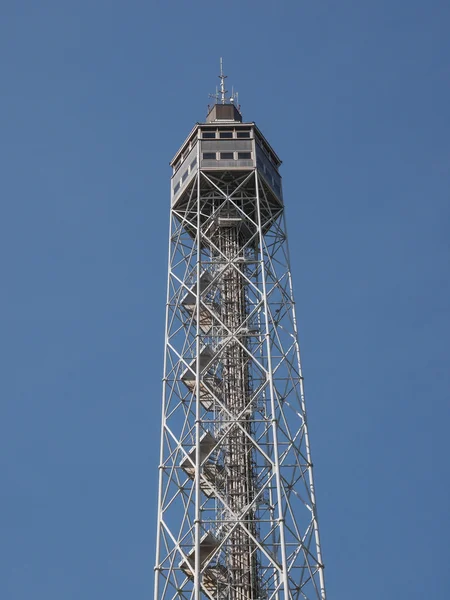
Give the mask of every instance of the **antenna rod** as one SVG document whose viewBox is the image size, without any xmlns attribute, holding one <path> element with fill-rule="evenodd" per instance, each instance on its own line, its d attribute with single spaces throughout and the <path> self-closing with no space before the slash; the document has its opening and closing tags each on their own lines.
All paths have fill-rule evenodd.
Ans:
<svg viewBox="0 0 450 600">
<path fill-rule="evenodd" d="M 225 85 L 224 80 L 228 77 L 223 74 L 223 60 L 221 56 L 220 61 L 220 73 L 219 77 L 221 81 L 220 87 L 221 93 L 221 98 L 222 104 L 226 104 L 226 96 L 227 90 L 225 90 Z"/>
</svg>

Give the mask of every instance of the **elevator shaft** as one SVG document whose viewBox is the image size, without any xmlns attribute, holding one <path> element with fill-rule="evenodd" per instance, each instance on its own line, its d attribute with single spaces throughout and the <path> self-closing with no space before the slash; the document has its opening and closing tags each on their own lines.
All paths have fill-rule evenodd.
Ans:
<svg viewBox="0 0 450 600">
<path fill-rule="evenodd" d="M 246 293 L 246 284 L 243 272 L 243 241 L 238 226 L 218 227 L 216 243 L 225 264 L 220 277 L 221 319 L 223 325 L 222 344 L 224 348 L 222 354 L 223 402 L 225 408 L 221 420 L 225 435 L 224 440 L 225 496 L 228 507 L 224 515 L 226 523 L 225 531 L 229 531 L 226 547 L 226 561 L 229 583 L 226 597 L 230 600 L 252 600 L 258 597 L 257 586 L 257 561 L 254 541 L 255 531 L 254 508 L 252 504 L 255 493 L 251 435 L 252 429 L 251 383 L 249 369 L 249 355 L 247 349 L 248 330 L 245 326 L 247 316 Z M 239 518 L 239 525 L 234 523 Z"/>
</svg>

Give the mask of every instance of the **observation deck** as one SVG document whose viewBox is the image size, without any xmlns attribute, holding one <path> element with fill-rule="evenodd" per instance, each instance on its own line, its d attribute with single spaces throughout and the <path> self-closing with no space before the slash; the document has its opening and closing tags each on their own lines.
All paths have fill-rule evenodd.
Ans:
<svg viewBox="0 0 450 600">
<path fill-rule="evenodd" d="M 282 204 L 282 193 L 281 178 L 279 171 L 281 161 L 254 122 L 242 122 L 242 117 L 234 105 L 228 104 L 217 104 L 210 110 L 205 123 L 197 123 L 175 156 L 170 164 L 173 170 L 171 182 L 171 189 L 172 207 L 183 205 L 183 199 L 199 169 L 206 172 L 221 171 L 243 172 L 257 169 L 263 180 L 269 187 L 275 199 Z"/>
</svg>

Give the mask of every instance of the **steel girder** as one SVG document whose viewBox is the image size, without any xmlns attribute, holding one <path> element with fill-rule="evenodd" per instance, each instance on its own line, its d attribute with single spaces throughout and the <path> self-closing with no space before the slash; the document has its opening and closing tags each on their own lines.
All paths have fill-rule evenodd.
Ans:
<svg viewBox="0 0 450 600">
<path fill-rule="evenodd" d="M 177 203 L 171 209 L 161 441 L 159 473 L 157 552 L 155 572 L 155 600 L 193 599 L 266 600 L 326 600 L 303 384 L 283 204 L 256 168 L 248 171 L 199 171 Z"/>
</svg>

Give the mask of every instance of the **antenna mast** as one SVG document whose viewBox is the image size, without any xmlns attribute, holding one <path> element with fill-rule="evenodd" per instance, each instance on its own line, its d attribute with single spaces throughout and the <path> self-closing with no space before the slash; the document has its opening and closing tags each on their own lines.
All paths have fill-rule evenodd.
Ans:
<svg viewBox="0 0 450 600">
<path fill-rule="evenodd" d="M 220 73 L 219 77 L 221 81 L 220 86 L 221 96 L 221 100 L 222 104 L 225 104 L 226 100 L 226 95 L 228 92 L 225 88 L 225 80 L 227 76 L 223 74 L 223 60 L 221 56 L 220 61 Z"/>
<path fill-rule="evenodd" d="M 235 93 L 233 87 L 231 97 L 227 97 L 228 92 L 225 88 L 225 80 L 227 77 L 223 71 L 223 59 L 221 56 L 220 61 L 220 75 L 218 76 L 220 80 L 220 89 L 219 91 L 216 85 L 216 90 L 215 94 L 209 94 L 209 97 L 214 99 L 217 104 L 225 104 L 229 103 L 234 104 L 238 96 L 237 92 Z"/>
</svg>

